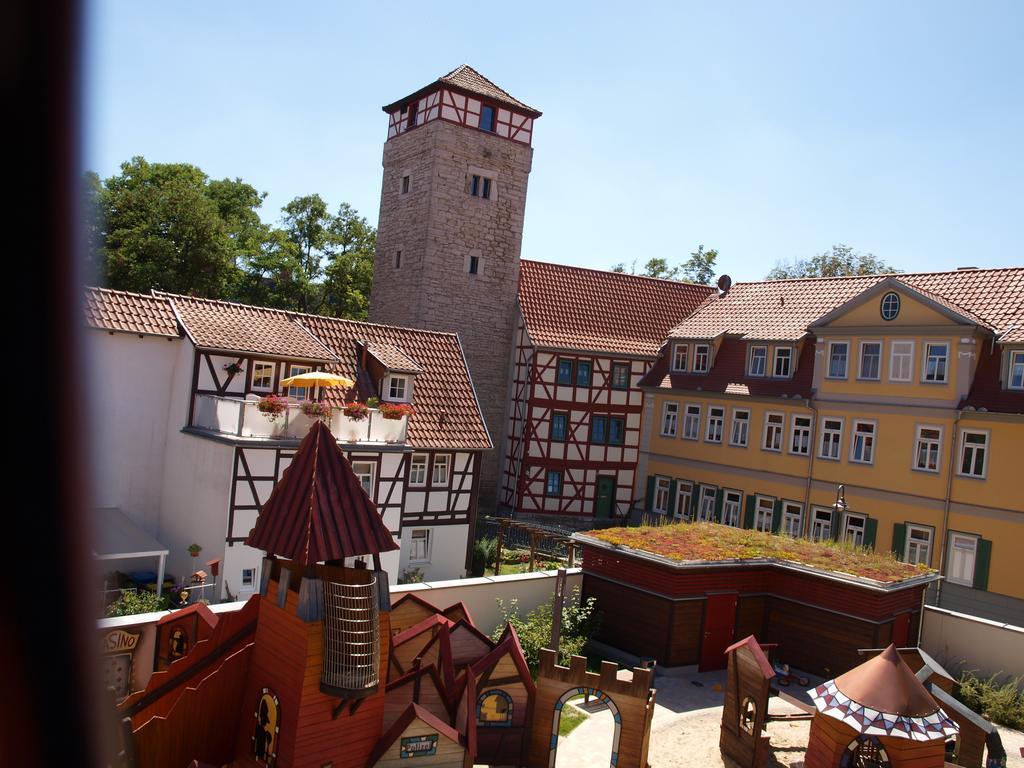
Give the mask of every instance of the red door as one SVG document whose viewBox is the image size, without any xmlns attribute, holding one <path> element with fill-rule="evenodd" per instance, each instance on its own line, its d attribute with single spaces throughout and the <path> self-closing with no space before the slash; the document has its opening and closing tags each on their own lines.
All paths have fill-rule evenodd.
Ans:
<svg viewBox="0 0 1024 768">
<path fill-rule="evenodd" d="M 737 593 L 717 594 L 708 595 L 705 604 L 702 645 L 698 671 L 701 672 L 725 668 L 727 660 L 724 654 L 726 648 L 732 643 L 737 600 Z"/>
<path fill-rule="evenodd" d="M 909 631 L 909 626 L 911 615 L 910 613 L 903 613 L 894 617 L 892 628 L 892 643 L 898 648 L 908 647 Z"/>
</svg>

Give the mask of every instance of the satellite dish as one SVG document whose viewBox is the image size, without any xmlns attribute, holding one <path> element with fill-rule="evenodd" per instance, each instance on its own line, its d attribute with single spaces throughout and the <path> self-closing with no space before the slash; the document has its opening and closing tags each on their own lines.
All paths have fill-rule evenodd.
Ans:
<svg viewBox="0 0 1024 768">
<path fill-rule="evenodd" d="M 717 282 L 717 286 L 721 294 L 727 293 L 731 287 L 732 283 L 731 277 L 726 274 L 722 274 L 719 278 Z"/>
</svg>

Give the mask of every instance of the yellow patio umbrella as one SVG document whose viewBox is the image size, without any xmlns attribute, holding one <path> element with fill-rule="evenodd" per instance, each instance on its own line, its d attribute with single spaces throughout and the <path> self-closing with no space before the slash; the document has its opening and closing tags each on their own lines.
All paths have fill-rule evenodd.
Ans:
<svg viewBox="0 0 1024 768">
<path fill-rule="evenodd" d="M 282 379 L 280 383 L 281 387 L 313 387 L 317 386 L 328 387 L 340 387 L 349 388 L 354 386 L 354 381 L 347 377 L 323 371 L 311 371 Z"/>
</svg>

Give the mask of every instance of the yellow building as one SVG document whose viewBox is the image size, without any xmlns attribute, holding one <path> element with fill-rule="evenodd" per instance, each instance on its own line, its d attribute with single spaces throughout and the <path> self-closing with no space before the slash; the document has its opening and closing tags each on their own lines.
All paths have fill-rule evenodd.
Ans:
<svg viewBox="0 0 1024 768">
<path fill-rule="evenodd" d="M 942 606 L 1024 626 L 1024 577 L 1016 560 L 1024 545 L 1024 500 L 1013 483 L 1024 470 L 1024 268 L 740 283 L 707 301 L 671 332 L 657 362 L 641 383 L 646 393 L 636 496 L 650 512 L 680 519 L 703 519 L 814 538 L 834 538 L 892 551 L 901 559 L 927 563 L 945 576 L 932 598 Z M 845 506 L 837 505 L 838 486 L 843 485 Z"/>
</svg>

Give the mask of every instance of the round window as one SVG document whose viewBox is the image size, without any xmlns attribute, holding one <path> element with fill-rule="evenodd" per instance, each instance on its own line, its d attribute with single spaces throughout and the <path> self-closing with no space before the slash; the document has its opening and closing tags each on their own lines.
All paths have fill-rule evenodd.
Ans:
<svg viewBox="0 0 1024 768">
<path fill-rule="evenodd" d="M 883 298 L 881 304 L 881 315 L 884 320 L 890 321 L 896 318 L 900 310 L 900 295 L 894 292 L 889 292 Z"/>
</svg>

